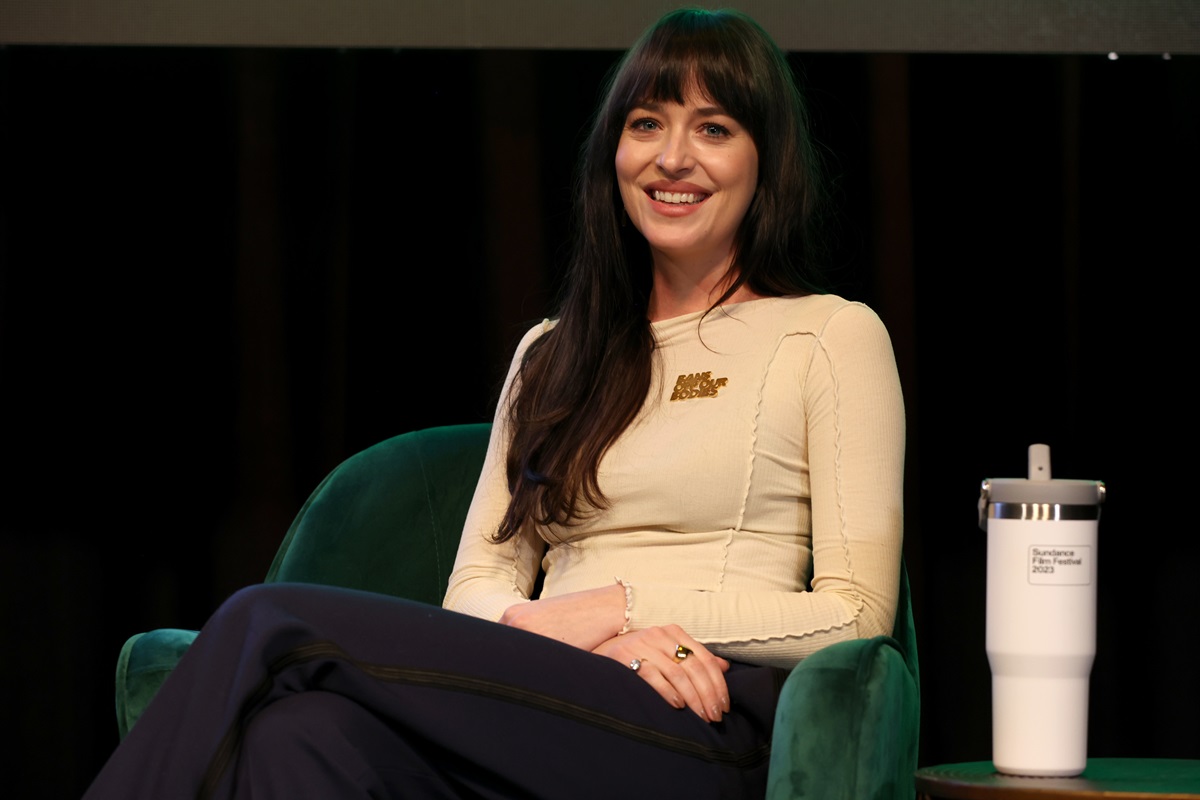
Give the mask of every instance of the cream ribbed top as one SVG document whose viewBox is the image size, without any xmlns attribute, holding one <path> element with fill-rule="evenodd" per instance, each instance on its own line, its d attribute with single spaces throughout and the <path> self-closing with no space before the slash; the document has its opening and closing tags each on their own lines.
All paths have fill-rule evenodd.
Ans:
<svg viewBox="0 0 1200 800">
<path fill-rule="evenodd" d="M 449 608 L 496 621 L 508 606 L 528 600 L 539 566 L 545 569 L 544 597 L 621 582 L 627 587 L 629 630 L 675 622 L 718 655 L 745 662 L 790 667 L 810 653 L 833 642 L 891 633 L 897 596 L 902 537 L 902 487 L 905 439 L 903 403 L 889 335 L 873 310 L 833 295 L 796 297 L 766 298 L 722 307 L 704 317 L 697 312 L 653 324 L 657 375 L 639 417 L 603 458 L 598 479 L 610 505 L 574 526 L 554 528 L 549 545 L 533 536 L 497 545 L 490 541 L 508 501 L 503 452 L 507 439 L 503 414 L 498 414 L 444 603 Z M 549 326 L 538 325 L 522 339 L 508 382 L 526 346 Z"/>
</svg>

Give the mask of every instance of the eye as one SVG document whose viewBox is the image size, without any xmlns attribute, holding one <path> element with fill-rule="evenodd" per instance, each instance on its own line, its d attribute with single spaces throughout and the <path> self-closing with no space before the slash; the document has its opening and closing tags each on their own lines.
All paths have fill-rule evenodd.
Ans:
<svg viewBox="0 0 1200 800">
<path fill-rule="evenodd" d="M 639 118 L 630 122 L 628 126 L 631 131 L 651 132 L 659 129 L 658 123 L 653 118 Z"/>
<path fill-rule="evenodd" d="M 714 122 L 709 122 L 702 125 L 702 132 L 707 136 L 715 138 L 722 138 L 730 135 L 729 129 L 722 125 Z"/>
</svg>

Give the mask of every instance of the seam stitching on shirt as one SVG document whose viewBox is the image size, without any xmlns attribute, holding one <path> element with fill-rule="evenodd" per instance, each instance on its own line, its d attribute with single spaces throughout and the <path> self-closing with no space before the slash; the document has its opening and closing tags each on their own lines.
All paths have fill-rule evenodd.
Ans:
<svg viewBox="0 0 1200 800">
<path fill-rule="evenodd" d="M 824 355 L 828 365 L 834 397 L 834 433 L 835 447 L 834 482 L 838 508 L 839 534 L 842 540 L 843 552 L 848 574 L 848 583 L 855 599 L 851 617 L 851 623 L 856 623 L 863 609 L 863 600 L 856 585 L 854 565 L 851 560 L 846 524 L 846 515 L 841 458 L 842 454 L 841 397 L 840 384 L 834 360 L 825 346 L 825 333 L 832 319 L 843 309 L 852 305 L 862 305 L 857 303 L 848 303 L 832 311 L 826 318 L 816 338 L 816 344 Z"/>
</svg>

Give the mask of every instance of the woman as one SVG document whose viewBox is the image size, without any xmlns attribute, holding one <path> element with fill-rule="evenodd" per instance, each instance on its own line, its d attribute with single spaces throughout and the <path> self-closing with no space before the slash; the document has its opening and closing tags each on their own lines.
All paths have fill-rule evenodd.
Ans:
<svg viewBox="0 0 1200 800">
<path fill-rule="evenodd" d="M 812 262 L 813 166 L 802 108 L 785 58 L 758 25 L 734 12 L 678 11 L 653 25 L 618 66 L 585 147 L 579 181 L 577 239 L 559 315 L 527 333 L 513 362 L 442 610 L 341 589 L 279 585 L 243 589 L 220 608 L 89 791 L 88 797 L 265 796 L 592 797 L 667 792 L 695 797 L 762 796 L 774 709 L 784 670 L 828 643 L 892 631 L 901 545 L 902 403 L 888 334 L 869 308 L 818 292 Z"/>
</svg>

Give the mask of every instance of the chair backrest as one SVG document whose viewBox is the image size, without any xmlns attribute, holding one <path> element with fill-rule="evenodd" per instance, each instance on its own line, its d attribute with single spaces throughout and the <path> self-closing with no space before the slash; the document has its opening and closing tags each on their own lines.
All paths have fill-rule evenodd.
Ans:
<svg viewBox="0 0 1200 800">
<path fill-rule="evenodd" d="M 490 425 L 485 423 L 428 428 L 396 436 L 356 453 L 334 469 L 314 491 L 298 513 L 276 555 L 265 580 L 317 583 L 391 594 L 440 606 L 487 447 Z"/>
</svg>

